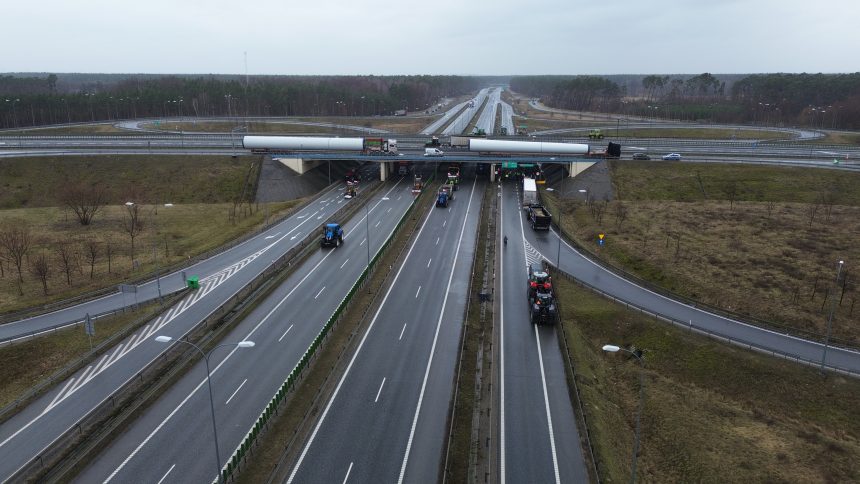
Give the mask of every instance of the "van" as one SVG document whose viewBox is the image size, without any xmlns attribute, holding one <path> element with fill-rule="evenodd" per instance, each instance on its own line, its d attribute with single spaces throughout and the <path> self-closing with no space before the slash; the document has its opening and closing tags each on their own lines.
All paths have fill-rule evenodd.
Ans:
<svg viewBox="0 0 860 484">
<path fill-rule="evenodd" d="M 425 148 L 425 151 L 424 156 L 444 156 L 444 152 L 437 148 Z"/>
</svg>

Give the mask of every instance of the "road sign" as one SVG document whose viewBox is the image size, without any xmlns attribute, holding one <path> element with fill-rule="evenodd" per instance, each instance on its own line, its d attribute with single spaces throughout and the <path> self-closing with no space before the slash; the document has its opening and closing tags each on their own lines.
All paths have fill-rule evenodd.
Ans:
<svg viewBox="0 0 860 484">
<path fill-rule="evenodd" d="M 89 314 L 87 312 L 85 320 L 85 331 L 87 335 L 92 336 L 95 334 L 93 322 Z"/>
<path fill-rule="evenodd" d="M 519 165 L 515 162 L 503 162 L 502 164 L 502 168 L 509 169 L 516 169 L 518 166 Z"/>
<path fill-rule="evenodd" d="M 604 239 L 605 235 L 605 234 L 601 232 L 601 233 L 598 234 L 598 238 L 602 241 Z"/>
</svg>

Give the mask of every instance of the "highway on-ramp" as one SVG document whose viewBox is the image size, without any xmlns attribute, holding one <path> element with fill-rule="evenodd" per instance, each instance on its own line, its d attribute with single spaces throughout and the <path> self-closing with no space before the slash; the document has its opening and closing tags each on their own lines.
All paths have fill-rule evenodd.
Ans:
<svg viewBox="0 0 860 484">
<path fill-rule="evenodd" d="M 559 240 L 555 231 L 547 232 L 525 229 L 524 236 L 526 243 L 537 257 L 542 257 L 554 265 L 559 263 L 557 256 L 560 252 L 560 266 L 565 272 L 619 300 L 658 314 L 689 327 L 732 340 L 737 343 L 770 353 L 775 352 L 779 355 L 811 364 L 820 364 L 824 353 L 824 343 L 804 339 L 727 318 L 661 295 L 624 278 L 586 257 L 563 240 L 559 249 Z M 860 375 L 860 351 L 830 346 L 826 354 L 826 366 Z"/>
</svg>

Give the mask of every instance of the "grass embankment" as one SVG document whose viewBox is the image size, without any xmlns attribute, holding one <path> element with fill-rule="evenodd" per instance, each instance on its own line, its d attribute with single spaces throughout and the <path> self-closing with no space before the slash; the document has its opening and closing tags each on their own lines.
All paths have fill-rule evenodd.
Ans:
<svg viewBox="0 0 860 484">
<path fill-rule="evenodd" d="M 437 116 L 407 117 L 331 117 L 293 118 L 281 120 L 261 121 L 253 121 L 248 123 L 248 132 L 255 133 L 272 133 L 335 134 L 347 132 L 355 133 L 355 130 L 342 127 L 299 124 L 293 122 L 330 123 L 338 125 L 388 130 L 394 133 L 416 133 L 431 123 Z M 243 126 L 247 123 L 236 123 L 236 119 L 217 121 L 210 120 L 199 121 L 148 123 L 141 126 L 149 129 L 173 131 L 219 133 L 228 133 L 237 126 Z M 244 130 L 240 135 L 245 134 Z"/>
<path fill-rule="evenodd" d="M 22 268 L 24 281 L 19 292 L 16 269 L 10 260 L 3 260 L 0 281 L 0 311 L 7 312 L 43 304 L 110 286 L 154 272 L 157 263 L 162 269 L 218 247 L 229 241 L 262 225 L 267 211 L 271 218 L 294 206 L 298 201 L 258 205 L 234 205 L 233 201 L 253 195 L 253 186 L 245 187 L 245 181 L 256 182 L 257 158 L 147 156 L 143 157 L 43 158 L 0 160 L 0 208 L 0 233 L 14 226 L 26 226 L 30 233 L 31 244 Z M 82 226 L 70 210 L 62 208 L 61 196 L 66 184 L 79 182 L 86 186 L 96 183 L 104 186 L 108 205 L 103 207 L 88 226 Z M 124 199 L 139 203 L 142 229 L 134 241 L 134 258 L 139 264 L 133 268 L 130 237 L 123 227 L 129 220 L 129 211 L 123 203 Z M 49 268 L 47 297 L 38 277 L 31 269 L 41 255 L 45 256 Z M 64 245 L 67 250 L 70 270 L 68 277 L 59 252 Z M 91 275 L 90 242 L 96 253 Z M 163 207 L 164 202 L 174 203 L 172 207 Z"/>
<path fill-rule="evenodd" d="M 860 174 L 831 170 L 733 165 L 698 165 L 681 163 L 621 161 L 610 163 L 617 200 L 611 202 L 595 201 L 587 208 L 579 194 L 568 194 L 563 212 L 558 211 L 556 192 L 542 194 L 553 214 L 560 215 L 564 230 L 602 258 L 638 276 L 684 296 L 748 316 L 823 336 L 829 309 L 836 295 L 833 337 L 860 345 L 860 305 L 854 305 L 859 296 L 855 277 L 856 263 L 860 258 L 860 197 Z M 847 283 L 833 291 L 838 260 L 846 260 Z M 596 244 L 598 232 L 606 233 L 606 246 L 599 249 Z"/>
<path fill-rule="evenodd" d="M 629 311 L 557 277 L 555 286 L 563 303 L 564 325 L 596 451 L 602 481 L 623 482 L 629 479 L 637 407 L 639 399 L 639 362 L 623 353 L 611 354 L 601 352 L 603 344 L 632 345 L 644 351 L 646 381 L 638 475 L 641 482 L 857 482 L 860 478 L 860 381 L 831 374 L 825 378 L 815 369 L 715 342 Z"/>
<path fill-rule="evenodd" d="M 82 125 L 62 127 L 42 128 L 37 128 L 13 131 L 4 131 L 0 132 L 0 136 L 15 136 L 19 135 L 28 136 L 37 136 L 41 135 L 48 136 L 79 135 L 108 134 L 134 134 L 134 131 L 118 128 L 111 124 L 93 124 L 91 125 Z"/>
<path fill-rule="evenodd" d="M 422 196 L 386 251 L 376 262 L 377 269 L 361 289 L 356 292 L 350 304 L 319 349 L 291 395 L 282 403 L 277 412 L 277 416 L 270 419 L 267 430 L 258 439 L 249 465 L 239 469 L 236 480 L 241 483 L 257 483 L 271 480 L 284 481 L 288 475 L 289 465 L 298 455 L 316 420 L 337 383 L 373 314 L 373 309 L 380 304 L 381 298 L 389 287 L 396 271 L 385 268 L 397 266 L 399 258 L 411 242 L 412 236 L 424 218 L 433 200 L 433 196 Z M 425 187 L 425 194 L 431 194 L 438 185 L 434 183 L 429 187 Z"/>
<path fill-rule="evenodd" d="M 81 325 L 57 331 L 54 333 L 0 348 L 0 366 L 3 370 L 0 374 L 0 407 L 3 407 L 19 398 L 26 392 L 68 365 L 86 355 L 90 350 L 90 340 Z M 157 303 L 143 304 L 136 310 L 108 316 L 94 320 L 95 335 L 91 338 L 94 347 L 126 328 L 132 323 L 154 315 L 161 308 Z"/>
<path fill-rule="evenodd" d="M 824 139 L 825 143 L 843 144 L 852 145 L 860 145 L 860 134 L 852 133 L 828 133 Z"/>
<path fill-rule="evenodd" d="M 790 133 L 757 129 L 753 130 L 720 128 L 637 128 L 625 129 L 623 121 L 619 130 L 609 126 L 603 129 L 603 134 L 607 137 L 648 138 L 673 138 L 715 140 L 768 140 L 789 139 L 793 137 Z"/>
</svg>

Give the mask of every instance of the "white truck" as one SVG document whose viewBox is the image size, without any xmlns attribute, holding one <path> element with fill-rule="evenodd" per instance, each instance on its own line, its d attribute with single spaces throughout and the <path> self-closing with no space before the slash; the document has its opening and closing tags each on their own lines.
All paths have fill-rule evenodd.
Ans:
<svg viewBox="0 0 860 484">
<path fill-rule="evenodd" d="M 523 178 L 523 197 L 522 201 L 524 210 L 528 210 L 528 207 L 534 204 L 538 204 L 538 196 L 536 184 L 535 180 L 531 178 Z"/>
</svg>

